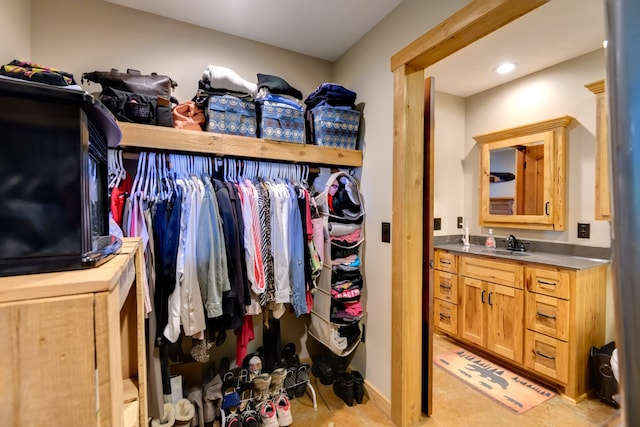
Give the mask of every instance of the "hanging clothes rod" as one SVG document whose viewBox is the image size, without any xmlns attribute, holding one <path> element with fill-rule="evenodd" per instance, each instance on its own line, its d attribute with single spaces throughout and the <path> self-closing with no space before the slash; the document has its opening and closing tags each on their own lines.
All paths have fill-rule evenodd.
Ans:
<svg viewBox="0 0 640 427">
<path fill-rule="evenodd" d="M 182 152 L 181 154 L 185 155 L 189 155 L 201 157 L 208 157 L 220 160 L 225 159 L 234 159 L 238 161 L 256 161 L 272 163 L 285 164 L 298 164 L 307 165 L 309 169 L 308 170 L 310 174 L 316 174 L 320 173 L 320 166 L 312 166 L 305 163 L 292 163 L 280 161 L 271 160 L 249 159 L 230 157 L 212 156 L 208 156 L 205 154 L 190 153 L 186 153 Z M 117 148 L 112 150 L 122 151 L 122 158 L 125 160 L 138 160 L 141 152 L 148 152 L 145 150 L 140 150 L 132 151 L 129 149 L 125 150 L 117 149 Z M 352 167 L 340 168 L 333 166 L 332 165 L 331 170 L 332 174 L 342 169 L 348 169 L 352 170 Z"/>
</svg>

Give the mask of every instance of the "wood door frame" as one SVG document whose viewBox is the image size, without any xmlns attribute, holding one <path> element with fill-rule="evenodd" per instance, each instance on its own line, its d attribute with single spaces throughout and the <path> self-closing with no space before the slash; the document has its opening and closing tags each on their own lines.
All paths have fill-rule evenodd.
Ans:
<svg viewBox="0 0 640 427">
<path fill-rule="evenodd" d="M 391 70 L 394 76 L 394 106 L 393 203 L 392 218 L 394 229 L 392 240 L 392 359 L 390 374 L 393 378 L 391 394 L 391 418 L 397 426 L 407 426 L 417 423 L 421 418 L 422 340 L 422 304 L 424 232 L 424 221 L 422 215 L 424 185 L 432 189 L 433 182 L 425 183 L 424 154 L 424 84 L 425 68 L 546 3 L 550 0 L 472 0 L 469 4 L 402 49 L 391 57 Z M 434 202 L 432 191 L 428 203 Z M 432 281 L 432 270 L 429 275 Z"/>
</svg>

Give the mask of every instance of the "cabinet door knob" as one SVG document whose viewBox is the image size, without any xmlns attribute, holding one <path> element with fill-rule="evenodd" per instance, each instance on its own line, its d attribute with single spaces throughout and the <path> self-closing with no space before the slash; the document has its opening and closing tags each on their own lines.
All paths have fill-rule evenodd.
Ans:
<svg viewBox="0 0 640 427">
<path fill-rule="evenodd" d="M 481 297 L 481 301 L 483 305 L 485 302 L 485 295 L 486 291 L 484 290 L 482 290 Z"/>
<path fill-rule="evenodd" d="M 491 297 L 493 292 L 490 292 L 488 296 L 488 303 L 491 307 L 492 306 Z"/>
</svg>

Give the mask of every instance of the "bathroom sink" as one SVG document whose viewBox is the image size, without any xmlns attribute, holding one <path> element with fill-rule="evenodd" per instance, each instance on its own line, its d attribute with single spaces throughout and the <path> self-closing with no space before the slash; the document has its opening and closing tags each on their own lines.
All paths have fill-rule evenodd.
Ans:
<svg viewBox="0 0 640 427">
<path fill-rule="evenodd" d="M 523 256 L 528 256 L 529 254 L 525 252 L 519 251 L 512 251 L 504 249 L 497 249 L 493 250 L 486 249 L 482 250 L 482 254 L 483 253 L 491 255 L 516 256 L 514 257 Z"/>
</svg>

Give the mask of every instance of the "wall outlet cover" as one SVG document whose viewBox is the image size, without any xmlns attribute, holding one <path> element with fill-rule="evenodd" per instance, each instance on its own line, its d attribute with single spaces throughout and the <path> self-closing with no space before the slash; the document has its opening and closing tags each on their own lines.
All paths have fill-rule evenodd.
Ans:
<svg viewBox="0 0 640 427">
<path fill-rule="evenodd" d="M 462 229 L 463 227 L 463 217 L 459 216 L 457 218 L 457 227 L 458 229 Z"/>
<path fill-rule="evenodd" d="M 586 239 L 590 238 L 590 224 L 588 223 L 578 223 L 577 237 L 580 238 L 586 238 Z"/>
<path fill-rule="evenodd" d="M 441 230 L 441 218 L 434 218 L 434 230 Z"/>
</svg>

